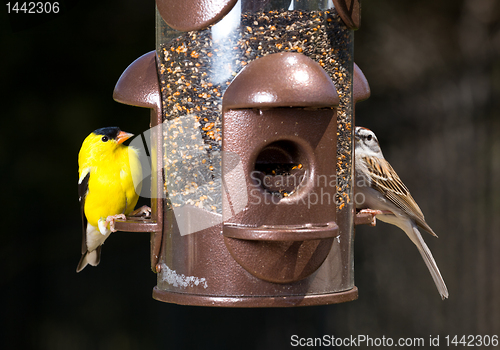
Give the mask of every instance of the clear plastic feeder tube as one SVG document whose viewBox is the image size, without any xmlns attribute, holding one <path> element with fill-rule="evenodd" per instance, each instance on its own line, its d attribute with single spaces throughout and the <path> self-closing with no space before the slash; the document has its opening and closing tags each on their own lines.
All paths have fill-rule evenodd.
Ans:
<svg viewBox="0 0 500 350">
<path fill-rule="evenodd" d="M 236 2 L 229 12 L 219 20 L 199 30 L 179 31 L 168 25 L 157 10 L 157 24 L 156 47 L 158 58 L 158 70 L 162 101 L 163 131 L 164 190 L 166 196 L 165 217 L 180 218 L 179 213 L 184 215 L 182 220 L 192 220 L 188 224 L 178 223 L 180 234 L 185 235 L 204 229 L 209 225 L 222 224 L 224 189 L 222 178 L 222 109 L 224 92 L 241 70 L 252 61 L 269 54 L 284 52 L 294 52 L 303 54 L 319 63 L 332 79 L 338 92 L 340 103 L 337 110 L 337 159 L 332 159 L 336 164 L 337 196 L 331 210 L 336 210 L 340 234 L 350 240 L 348 253 L 352 255 L 353 215 L 353 144 L 352 140 L 353 120 L 353 31 L 347 28 L 331 1 L 246 1 Z M 339 288 L 346 290 L 354 286 L 352 260 L 342 273 L 346 279 Z M 194 208 L 198 216 L 185 216 L 187 208 Z M 165 290 L 171 287 L 171 283 L 164 283 Z"/>
</svg>

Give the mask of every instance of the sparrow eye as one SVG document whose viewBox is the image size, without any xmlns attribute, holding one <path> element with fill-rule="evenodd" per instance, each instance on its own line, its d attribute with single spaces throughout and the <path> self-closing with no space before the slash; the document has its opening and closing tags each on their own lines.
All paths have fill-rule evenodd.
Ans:
<svg viewBox="0 0 500 350">
<path fill-rule="evenodd" d="M 371 141 L 372 139 L 372 135 L 368 135 L 367 138 L 368 141 Z"/>
<path fill-rule="evenodd" d="M 110 139 L 106 136 L 103 136 L 101 140 L 104 142 L 106 142 Z"/>
</svg>

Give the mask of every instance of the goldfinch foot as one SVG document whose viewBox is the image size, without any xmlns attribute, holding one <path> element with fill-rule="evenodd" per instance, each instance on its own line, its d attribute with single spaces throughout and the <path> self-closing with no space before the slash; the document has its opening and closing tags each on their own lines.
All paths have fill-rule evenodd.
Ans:
<svg viewBox="0 0 500 350">
<path fill-rule="evenodd" d="M 146 218 L 151 217 L 151 208 L 145 205 L 135 210 L 128 215 L 130 217 L 144 217 Z"/>
<path fill-rule="evenodd" d="M 109 216 L 106 218 L 106 225 L 110 224 L 109 225 L 109 228 L 111 232 L 115 232 L 117 231 L 115 227 L 115 220 L 119 219 L 126 220 L 126 216 L 123 214 L 119 214 L 115 215 Z"/>
</svg>

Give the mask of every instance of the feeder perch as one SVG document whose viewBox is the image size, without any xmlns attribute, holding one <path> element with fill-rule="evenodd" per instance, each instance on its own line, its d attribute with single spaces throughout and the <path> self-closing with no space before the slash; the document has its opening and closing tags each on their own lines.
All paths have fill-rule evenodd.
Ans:
<svg viewBox="0 0 500 350">
<path fill-rule="evenodd" d="M 359 1 L 284 1 L 282 5 L 268 1 L 175 1 L 157 0 L 157 47 L 131 64 L 121 76 L 115 88 L 114 99 L 122 103 L 151 109 L 150 132 L 152 216 L 150 220 L 116 221 L 118 231 L 151 232 L 151 267 L 158 277 L 152 296 L 157 300 L 188 305 L 247 307 L 281 307 L 329 304 L 355 300 L 358 294 L 354 281 L 353 248 L 354 224 L 371 223 L 369 215 L 356 215 L 353 203 L 353 136 L 355 103 L 369 97 L 369 86 L 362 72 L 353 62 L 353 31 L 359 27 Z"/>
</svg>

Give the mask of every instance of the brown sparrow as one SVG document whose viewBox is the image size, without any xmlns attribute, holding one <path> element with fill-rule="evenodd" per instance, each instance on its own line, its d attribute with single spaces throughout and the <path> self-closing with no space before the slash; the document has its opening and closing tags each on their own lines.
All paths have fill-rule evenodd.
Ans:
<svg viewBox="0 0 500 350">
<path fill-rule="evenodd" d="M 418 249 L 431 274 L 442 299 L 448 298 L 448 291 L 437 265 L 429 249 L 423 239 L 418 228 L 422 229 L 437 237 L 437 236 L 425 221 L 424 215 L 408 190 L 390 164 L 385 160 L 376 136 L 371 130 L 363 127 L 356 127 L 355 134 L 356 207 L 374 215 L 378 219 L 398 227 L 404 231 Z"/>
</svg>

